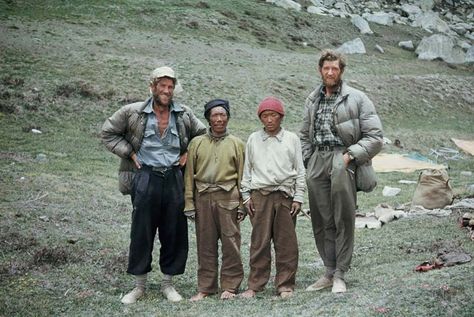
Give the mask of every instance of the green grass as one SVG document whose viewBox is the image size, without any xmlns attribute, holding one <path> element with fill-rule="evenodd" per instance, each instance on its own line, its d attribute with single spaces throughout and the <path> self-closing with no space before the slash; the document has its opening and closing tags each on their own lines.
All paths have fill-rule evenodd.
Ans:
<svg viewBox="0 0 474 317">
<path fill-rule="evenodd" d="M 309 293 L 303 292 L 324 270 L 316 250 L 309 220 L 301 215 L 297 225 L 300 255 L 296 295 L 287 301 L 277 300 L 271 283 L 255 300 L 220 301 L 215 296 L 198 303 L 167 303 L 159 291 L 160 274 L 155 260 L 147 297 L 135 305 L 124 307 L 119 298 L 132 287 L 132 280 L 126 273 L 130 223 L 130 201 L 117 191 L 118 158 L 107 152 L 98 139 L 101 124 L 120 106 L 147 97 L 147 75 L 157 64 L 168 64 L 175 68 L 186 90 L 177 99 L 192 107 L 201 120 L 204 102 L 219 97 L 231 100 L 230 130 L 244 140 L 260 125 L 255 113 L 259 101 L 271 93 L 283 99 L 287 110 L 283 125 L 294 132 L 300 128 L 304 99 L 319 81 L 315 66 L 319 48 L 335 46 L 358 35 L 348 20 L 323 17 L 283 10 L 260 1 L 207 1 L 208 8 L 200 1 L 8 1 L 0 1 L 0 188 L 0 316 L 240 316 L 471 316 L 474 312 L 473 262 L 423 273 L 413 272 L 415 266 L 435 256 L 438 249 L 445 246 L 459 248 L 473 255 L 474 245 L 456 222 L 457 214 L 442 218 L 426 216 L 399 219 L 376 230 L 357 230 L 353 266 L 348 275 L 349 293 L 335 296 L 328 291 Z M 385 135 L 393 140 L 401 139 L 403 150 L 387 144 L 383 152 L 408 153 L 414 151 L 430 158 L 430 148 L 455 147 L 450 138 L 472 139 L 474 135 L 472 99 L 473 83 L 472 65 L 450 65 L 437 61 L 417 61 L 413 54 L 399 49 L 397 43 L 408 38 L 420 41 L 425 31 L 401 26 L 390 28 L 373 26 L 376 36 L 363 36 L 369 54 L 350 57 L 346 77 L 353 85 L 365 91 L 374 102 L 383 122 Z M 417 180 L 418 173 L 379 173 L 379 187 L 371 193 L 359 195 L 358 203 L 360 212 L 370 212 L 379 202 L 396 206 L 411 201 L 415 185 L 397 184 L 400 179 Z M 474 182 L 472 177 L 462 176 L 461 171 L 474 171 L 474 158 L 464 153 L 460 161 L 437 161 L 447 164 L 455 192 L 460 198 L 469 195 L 465 187 Z M 190 224 L 190 252 L 186 273 L 176 279 L 177 288 L 187 299 L 196 292 L 196 257 L 194 228 Z M 251 226 L 247 219 L 242 225 L 242 256 L 247 277 Z M 403 188 L 397 197 L 382 197 L 384 185 Z M 386 48 L 386 54 L 380 55 L 372 49 L 377 42 Z M 46 161 L 37 161 L 38 154 L 46 155 Z M 31 134 L 32 127 L 41 130 L 42 134 Z"/>
</svg>

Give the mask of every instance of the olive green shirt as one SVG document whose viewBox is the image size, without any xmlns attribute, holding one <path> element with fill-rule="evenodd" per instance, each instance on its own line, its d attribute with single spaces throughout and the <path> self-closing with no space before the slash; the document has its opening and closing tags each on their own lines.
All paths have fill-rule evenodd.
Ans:
<svg viewBox="0 0 474 317">
<path fill-rule="evenodd" d="M 221 137 L 213 137 L 208 130 L 207 134 L 196 137 L 190 142 L 184 178 L 185 188 L 185 212 L 195 210 L 194 197 L 195 191 L 200 192 L 219 189 L 229 191 L 236 186 L 240 187 L 243 170 L 245 145 L 242 140 L 232 135 L 228 134 Z M 241 208 L 243 206 L 241 201 Z"/>
</svg>

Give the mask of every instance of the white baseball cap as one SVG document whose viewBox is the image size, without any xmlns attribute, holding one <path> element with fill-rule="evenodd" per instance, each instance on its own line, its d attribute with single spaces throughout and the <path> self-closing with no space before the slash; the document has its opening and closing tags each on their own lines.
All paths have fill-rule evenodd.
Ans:
<svg viewBox="0 0 474 317">
<path fill-rule="evenodd" d="M 183 89 L 177 78 L 174 70 L 170 67 L 166 66 L 162 66 L 155 69 L 154 69 L 150 75 L 150 84 L 154 82 L 155 80 L 163 77 L 167 77 L 173 79 L 175 86 L 174 93 L 179 93 L 183 91 Z"/>
</svg>

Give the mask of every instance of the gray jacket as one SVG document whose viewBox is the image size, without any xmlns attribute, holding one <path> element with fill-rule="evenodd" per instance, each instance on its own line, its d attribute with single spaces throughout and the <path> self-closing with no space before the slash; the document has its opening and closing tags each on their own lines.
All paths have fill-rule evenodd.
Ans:
<svg viewBox="0 0 474 317">
<path fill-rule="evenodd" d="M 340 95 L 337 99 L 333 111 L 333 119 L 337 133 L 350 153 L 355 159 L 356 164 L 360 166 L 370 161 L 381 149 L 383 144 L 382 127 L 381 122 L 376 112 L 373 104 L 363 92 L 349 86 L 343 82 Z M 314 129 L 315 115 L 319 106 L 321 86 L 319 86 L 307 98 L 305 104 L 303 124 L 300 133 L 304 162 L 307 162 L 315 150 L 314 137 Z"/>
<path fill-rule="evenodd" d="M 133 177 L 136 170 L 135 164 L 131 158 L 132 153 L 138 153 L 143 140 L 147 117 L 146 113 L 142 111 L 150 101 L 149 97 L 145 102 L 141 102 L 125 105 L 108 118 L 103 125 L 100 136 L 107 149 L 121 158 L 119 170 L 119 190 L 124 194 L 130 194 Z M 180 142 L 180 154 L 187 152 L 187 147 L 191 139 L 206 132 L 206 128 L 202 122 L 194 115 L 190 108 L 179 104 L 175 104 L 176 114 L 176 121 Z"/>
</svg>

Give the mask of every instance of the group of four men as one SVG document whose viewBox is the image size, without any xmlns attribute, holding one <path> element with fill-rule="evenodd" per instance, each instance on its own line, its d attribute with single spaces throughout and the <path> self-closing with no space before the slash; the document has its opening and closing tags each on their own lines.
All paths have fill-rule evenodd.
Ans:
<svg viewBox="0 0 474 317">
<path fill-rule="evenodd" d="M 127 272 L 135 276 L 135 288 L 120 300 L 125 304 L 134 303 L 144 295 L 147 275 L 151 270 L 153 245 L 157 230 L 161 247 L 159 263 L 163 278 L 161 286 L 164 297 L 173 302 L 183 300 L 172 284 L 172 276 L 184 273 L 188 250 L 187 218 L 195 221 L 198 259 L 198 293 L 190 299 L 197 301 L 219 292 L 218 245 L 220 239 L 222 252 L 220 275 L 221 300 L 236 297 L 244 276 L 240 252 L 241 238 L 239 225 L 248 213 L 252 226 L 250 253 L 250 270 L 246 290 L 239 295 L 244 298 L 251 298 L 264 289 L 271 275 L 271 241 L 275 251 L 275 285 L 278 295 L 285 299 L 293 295 L 298 263 L 298 247 L 295 227 L 307 184 L 310 210 L 315 241 L 326 271 L 315 283 L 307 287 L 308 291 L 332 287 L 332 293 L 346 292 L 344 276 L 350 266 L 354 242 L 354 228 L 357 190 L 355 176 L 358 166 L 365 164 L 380 151 L 382 144 L 382 127 L 373 105 L 364 93 L 348 86 L 342 79 L 346 60 L 337 52 L 326 50 L 321 53 L 318 68 L 323 82 L 306 98 L 303 124 L 299 136 L 281 127 L 285 111 L 283 103 L 275 97 L 267 97 L 258 105 L 257 114 L 264 128 L 250 134 L 246 144 L 228 132 L 227 125 L 231 115 L 229 101 L 222 99 L 213 99 L 204 106 L 204 115 L 210 126 L 207 130 L 188 107 L 173 102 L 173 92 L 178 83 L 174 71 L 168 67 L 157 68 L 151 73 L 150 86 L 151 96 L 148 100 L 124 106 L 106 120 L 102 128 L 101 137 L 107 148 L 120 157 L 119 184 L 122 193 L 130 194 L 133 206 L 129 260 Z"/>
</svg>

